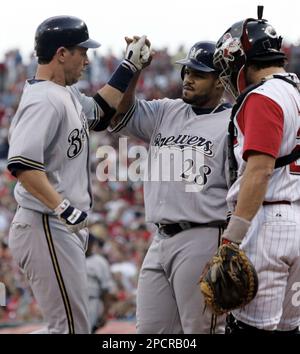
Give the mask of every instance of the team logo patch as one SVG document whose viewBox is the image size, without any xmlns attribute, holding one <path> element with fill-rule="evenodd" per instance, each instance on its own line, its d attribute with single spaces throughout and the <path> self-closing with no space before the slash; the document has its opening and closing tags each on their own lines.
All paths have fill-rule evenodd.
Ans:
<svg viewBox="0 0 300 354">
<path fill-rule="evenodd" d="M 196 61 L 198 54 L 201 54 L 204 50 L 203 48 L 199 48 L 198 50 L 194 47 L 193 47 L 190 52 L 190 56 L 189 54 L 190 59 L 195 59 Z"/>
<path fill-rule="evenodd" d="M 277 38 L 277 34 L 274 28 L 270 25 L 268 25 L 265 29 L 265 31 L 264 31 L 269 37 L 273 38 Z"/>
<path fill-rule="evenodd" d="M 240 40 L 236 38 L 234 38 L 230 36 L 231 37 L 228 37 L 222 45 L 221 48 L 223 51 L 223 57 L 228 61 L 234 61 L 235 57 L 237 54 L 244 55 L 244 52 L 241 46 Z"/>
</svg>

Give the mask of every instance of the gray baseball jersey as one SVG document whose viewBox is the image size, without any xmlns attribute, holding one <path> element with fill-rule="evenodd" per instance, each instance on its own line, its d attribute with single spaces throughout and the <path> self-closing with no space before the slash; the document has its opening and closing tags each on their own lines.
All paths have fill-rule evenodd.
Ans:
<svg viewBox="0 0 300 354">
<path fill-rule="evenodd" d="M 196 115 L 191 106 L 180 100 L 163 99 L 150 101 L 138 100 L 123 119 L 112 131 L 135 136 L 149 143 L 148 166 L 152 166 L 151 173 L 160 169 L 159 152 L 173 148 L 182 155 L 183 169 L 179 169 L 177 178 L 172 181 L 165 180 L 155 181 L 148 174 L 148 180 L 144 182 L 145 194 L 146 221 L 156 223 L 167 223 L 187 221 L 205 223 L 226 219 L 227 206 L 225 201 L 227 192 L 226 171 L 226 134 L 229 117 L 229 110 L 216 111 L 213 115 L 209 114 Z M 196 192 L 188 192 L 187 186 L 192 187 L 200 187 Z M 201 161 L 191 178 L 190 173 L 195 166 L 197 161 Z"/>
<path fill-rule="evenodd" d="M 50 81 L 43 81 L 32 84 L 26 82 L 19 107 L 13 119 L 10 130 L 10 146 L 8 160 L 8 168 L 12 171 L 19 169 L 30 168 L 46 172 L 48 178 L 54 189 L 64 197 L 69 199 L 72 205 L 86 212 L 90 208 L 92 199 L 90 191 L 89 162 L 89 128 L 93 128 L 100 119 L 101 109 L 92 98 L 81 94 L 75 86 L 65 88 Z M 23 188 L 19 181 L 15 189 L 15 198 L 20 206 L 41 212 L 52 213 L 48 208 Z M 70 181 L 71 176 L 75 178 Z"/>
</svg>

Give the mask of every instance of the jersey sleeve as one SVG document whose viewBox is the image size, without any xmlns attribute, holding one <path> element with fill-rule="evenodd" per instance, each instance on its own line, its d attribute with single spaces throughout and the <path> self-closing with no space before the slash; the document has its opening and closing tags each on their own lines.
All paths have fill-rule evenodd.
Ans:
<svg viewBox="0 0 300 354">
<path fill-rule="evenodd" d="M 282 109 L 275 101 L 263 95 L 254 93 L 248 97 L 237 118 L 237 122 L 244 136 L 243 158 L 246 162 L 250 151 L 257 151 L 271 156 L 277 158 L 283 136 L 284 115 Z"/>
<path fill-rule="evenodd" d="M 100 122 L 101 117 L 105 114 L 104 113 L 100 106 L 97 103 L 92 97 L 87 96 L 83 93 L 81 93 L 77 87 L 73 85 L 69 88 L 76 97 L 80 103 L 87 119 L 88 121 L 89 129 L 92 130 L 96 128 L 96 127 Z"/>
<path fill-rule="evenodd" d="M 144 141 L 149 143 L 154 130 L 158 122 L 161 118 L 162 112 L 162 106 L 163 100 L 155 100 L 151 101 L 141 100 L 136 100 L 134 104 L 128 111 L 122 119 L 113 129 L 109 129 L 109 131 L 114 132 L 119 132 L 126 135 L 134 136 Z"/>
<path fill-rule="evenodd" d="M 14 176 L 16 176 L 16 170 L 26 170 L 30 169 L 44 171 L 46 170 L 45 163 L 45 157 L 44 152 L 51 143 L 53 138 L 56 136 L 61 118 L 58 112 L 51 103 L 47 104 L 44 102 L 36 102 L 17 113 L 12 122 L 9 134 L 9 144 L 8 163 L 7 167 Z"/>
</svg>

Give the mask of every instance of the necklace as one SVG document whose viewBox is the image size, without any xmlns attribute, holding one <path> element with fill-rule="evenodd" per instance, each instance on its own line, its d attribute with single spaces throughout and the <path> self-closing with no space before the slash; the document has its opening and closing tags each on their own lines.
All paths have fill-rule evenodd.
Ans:
<svg viewBox="0 0 300 354">
<path fill-rule="evenodd" d="M 217 105 L 210 113 L 211 114 L 215 113 L 215 110 L 216 112 L 218 108 L 224 103 L 224 99 L 222 97 Z"/>
<path fill-rule="evenodd" d="M 222 98 L 215 107 L 211 110 L 210 108 L 206 108 L 196 107 L 190 106 L 190 111 L 192 110 L 195 114 L 199 115 L 206 114 L 212 114 L 216 112 L 225 101 Z"/>
</svg>

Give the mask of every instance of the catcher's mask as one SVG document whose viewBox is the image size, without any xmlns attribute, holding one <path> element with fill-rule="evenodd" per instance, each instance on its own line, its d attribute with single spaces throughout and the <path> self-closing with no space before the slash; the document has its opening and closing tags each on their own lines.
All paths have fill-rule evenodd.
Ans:
<svg viewBox="0 0 300 354">
<path fill-rule="evenodd" d="M 186 58 L 176 61 L 177 64 L 183 65 L 181 72 L 181 78 L 184 79 L 184 75 L 185 67 L 188 67 L 192 69 L 197 71 L 208 72 L 215 72 L 217 71 L 213 63 L 213 57 L 215 50 L 216 46 L 215 42 L 204 41 L 200 41 L 195 43 L 191 48 Z"/>
<path fill-rule="evenodd" d="M 285 59 L 286 57 L 284 53 L 280 51 L 282 41 L 282 37 L 277 35 L 276 31 L 266 20 L 261 18 L 263 9 L 259 6 L 258 11 L 258 19 L 248 18 L 232 25 L 217 42 L 213 60 L 214 66 L 220 70 L 220 79 L 225 89 L 231 93 L 236 98 L 246 88 L 244 68 L 249 60 L 257 62 L 263 62 L 272 61 L 278 59 Z"/>
</svg>

